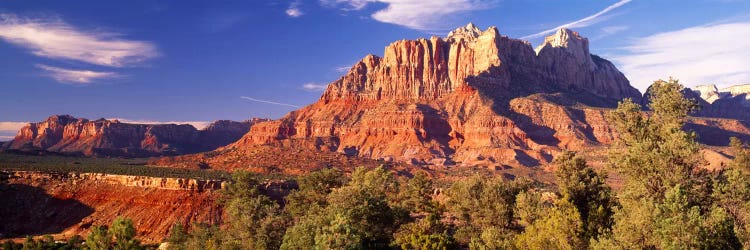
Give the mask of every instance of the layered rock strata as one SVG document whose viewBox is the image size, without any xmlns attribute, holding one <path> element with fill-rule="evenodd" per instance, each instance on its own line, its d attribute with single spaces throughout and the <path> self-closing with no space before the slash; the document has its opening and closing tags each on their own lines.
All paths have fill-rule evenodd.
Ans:
<svg viewBox="0 0 750 250">
<path fill-rule="evenodd" d="M 212 150 L 235 141 L 248 131 L 253 124 L 266 120 L 256 119 L 242 122 L 226 121 L 216 121 L 203 130 L 198 130 L 190 125 L 164 124 L 159 125 L 122 123 L 117 120 L 90 120 L 64 115 L 53 115 L 44 121 L 36 123 L 31 123 L 21 129 L 13 140 L 4 145 L 4 149 L 19 151 L 39 151 L 90 156 L 108 156 L 141 157 L 185 154 Z"/>
<path fill-rule="evenodd" d="M 623 97 L 640 101 L 640 94 L 610 62 L 590 54 L 587 39 L 572 31 L 563 28 L 549 38 L 535 51 L 528 42 L 502 36 L 494 26 L 482 32 L 471 24 L 449 33 L 448 37 L 398 41 L 386 46 L 383 57 L 367 55 L 338 80 L 330 83 L 318 102 L 290 113 L 281 119 L 257 124 L 239 141 L 221 150 L 240 150 L 256 145 L 287 146 L 291 144 L 305 144 L 310 148 L 366 158 L 394 160 L 417 164 L 504 163 L 531 166 L 548 161 L 559 149 L 574 149 L 611 142 L 613 134 L 605 119 L 605 110 L 588 106 L 610 107 Z"/>
</svg>

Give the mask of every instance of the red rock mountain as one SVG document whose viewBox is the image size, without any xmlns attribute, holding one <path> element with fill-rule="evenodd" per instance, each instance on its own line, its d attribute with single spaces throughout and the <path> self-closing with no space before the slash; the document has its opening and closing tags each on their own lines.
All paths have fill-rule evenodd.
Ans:
<svg viewBox="0 0 750 250">
<path fill-rule="evenodd" d="M 552 153 L 563 148 L 574 148 L 611 142 L 613 135 L 604 118 L 605 110 L 575 104 L 586 103 L 597 106 L 611 106 L 622 98 L 640 99 L 641 95 L 610 62 L 590 54 L 587 39 L 570 30 L 562 29 L 550 37 L 535 51 L 528 42 L 502 36 L 495 27 L 482 31 L 471 24 L 451 32 L 446 38 L 435 38 L 397 41 L 386 47 L 383 57 L 367 55 L 338 80 L 330 83 L 318 102 L 293 112 L 278 120 L 256 124 L 243 138 L 221 150 L 240 154 L 256 145 L 297 146 L 325 151 L 334 151 L 366 158 L 396 160 L 419 164 L 442 164 L 489 162 L 518 163 L 529 166 L 548 160 Z M 225 162 L 219 155 L 215 162 Z"/>
<path fill-rule="evenodd" d="M 165 124 L 161 125 L 132 124 L 122 123 L 116 120 L 90 120 L 64 115 L 53 115 L 43 122 L 31 123 L 20 129 L 16 137 L 4 146 L 5 150 L 28 151 L 43 151 L 67 154 L 78 154 L 88 156 L 109 156 L 144 157 L 166 155 L 173 155 L 209 151 L 228 144 L 238 139 L 247 132 L 252 125 L 263 120 L 257 119 L 242 122 L 226 121 L 217 121 L 200 131 L 190 125 Z"/>
<path fill-rule="evenodd" d="M 270 166 L 279 163 L 265 162 L 257 163 L 260 146 L 337 152 L 352 156 L 375 159 L 392 160 L 421 165 L 514 165 L 533 166 L 550 161 L 553 155 L 564 149 L 579 150 L 611 143 L 616 134 L 605 118 L 611 107 L 624 97 L 639 102 L 642 96 L 611 62 L 590 54 L 588 40 L 572 30 L 560 29 L 535 50 L 528 42 L 502 36 L 494 26 L 482 31 L 470 24 L 450 33 L 447 37 L 398 41 L 386 46 L 383 57 L 368 54 L 339 79 L 330 84 L 317 102 L 292 112 L 280 119 L 256 124 L 242 139 L 211 154 L 198 155 L 193 161 L 219 168 L 243 168 L 263 164 Z M 694 128 L 712 134 L 728 130 L 735 134 L 750 134 L 743 123 L 720 127 L 706 119 L 697 119 Z M 188 156 L 176 161 L 190 161 Z"/>
</svg>

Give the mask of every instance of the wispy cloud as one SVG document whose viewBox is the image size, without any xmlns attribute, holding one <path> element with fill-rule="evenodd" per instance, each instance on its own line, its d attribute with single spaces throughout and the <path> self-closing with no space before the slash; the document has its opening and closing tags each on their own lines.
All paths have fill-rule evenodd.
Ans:
<svg viewBox="0 0 750 250">
<path fill-rule="evenodd" d="M 45 75 L 50 77 L 61 83 L 65 83 L 86 85 L 91 83 L 94 81 L 102 79 L 107 79 L 119 77 L 118 73 L 110 72 L 101 72 L 86 70 L 75 70 L 67 69 L 40 64 L 37 64 L 36 67 L 41 69 L 45 71 Z"/>
<path fill-rule="evenodd" d="M 284 12 L 289 16 L 295 18 L 304 15 L 304 14 L 299 7 L 301 4 L 300 0 L 295 0 L 290 3 L 289 8 Z"/>
<path fill-rule="evenodd" d="M 577 28 L 586 27 L 595 23 L 596 23 L 598 18 L 607 13 L 628 3 L 633 0 L 621 0 L 617 2 L 594 14 L 572 22 L 568 23 L 549 29 L 533 34 L 522 37 L 520 39 L 531 39 L 541 37 L 548 34 L 552 33 L 562 28 Z"/>
<path fill-rule="evenodd" d="M 302 88 L 309 91 L 313 91 L 317 92 L 324 91 L 327 87 L 327 85 L 325 84 L 309 83 L 307 83 L 303 85 Z"/>
<path fill-rule="evenodd" d="M 624 25 L 618 25 L 616 26 L 608 26 L 601 28 L 600 32 L 597 36 L 592 38 L 591 40 L 597 40 L 616 34 L 626 31 L 630 29 L 630 26 Z"/>
<path fill-rule="evenodd" d="M 719 85 L 746 83 L 750 83 L 750 40 L 745 39 L 750 36 L 750 22 L 732 22 L 734 23 L 712 24 L 692 27 L 674 31 L 660 33 L 633 40 L 630 46 L 625 48 L 626 53 L 613 58 L 633 84 L 643 92 L 655 79 L 666 79 L 671 76 L 679 80 L 686 86 L 710 83 L 715 83 Z"/>
<path fill-rule="evenodd" d="M 351 66 L 339 66 L 334 69 L 336 72 L 343 73 L 347 72 L 353 67 Z"/>
<path fill-rule="evenodd" d="M 370 16 L 374 19 L 381 22 L 395 24 L 413 29 L 426 31 L 433 30 L 439 30 L 453 27 L 455 23 L 450 22 L 450 19 L 458 14 L 479 10 L 491 8 L 497 5 L 498 0 L 432 0 L 428 1 L 420 0 L 319 0 L 324 6 L 335 7 L 348 11 L 362 10 L 371 3 L 376 3 L 385 4 L 386 7 L 377 11 Z"/>
<path fill-rule="evenodd" d="M 48 58 L 72 60 L 98 65 L 114 67 L 129 66 L 160 55 L 154 44 L 148 42 L 122 39 L 120 34 L 95 31 L 85 31 L 70 25 L 58 19 L 52 18 L 25 18 L 10 14 L 0 14 L 0 39 L 15 45 L 28 49 L 35 55 Z"/>
<path fill-rule="evenodd" d="M 263 100 L 245 96 L 241 96 L 240 98 L 251 101 L 269 104 L 275 105 L 286 106 L 291 107 L 298 108 L 301 106 L 296 105 L 278 102 L 273 101 Z"/>
<path fill-rule="evenodd" d="M 107 120 L 117 120 L 123 123 L 138 124 L 186 124 L 191 125 L 197 129 L 203 129 L 212 123 L 208 121 L 164 121 L 142 120 L 136 120 L 120 118 L 110 118 Z"/>
<path fill-rule="evenodd" d="M 30 122 L 11 122 L 5 121 L 7 122 L 0 122 L 0 131 L 17 131 L 21 128 L 29 123 Z"/>
</svg>

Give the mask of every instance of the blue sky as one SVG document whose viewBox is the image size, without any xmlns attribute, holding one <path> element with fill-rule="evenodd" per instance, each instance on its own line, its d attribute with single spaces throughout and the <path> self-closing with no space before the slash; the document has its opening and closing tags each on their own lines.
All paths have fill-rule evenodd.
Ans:
<svg viewBox="0 0 750 250">
<path fill-rule="evenodd" d="M 689 86 L 708 83 L 724 85 L 750 82 L 750 1 L 715 0 L 673 1 L 647 0 L 534 0 L 522 1 L 500 0 L 333 0 L 251 1 L 167 1 L 149 0 L 107 1 L 5 0 L 0 3 L 0 84 L 0 140 L 6 139 L 24 122 L 41 120 L 52 114 L 66 114 L 93 119 L 110 118 L 144 122 L 188 122 L 200 125 L 216 119 L 244 120 L 253 117 L 277 118 L 294 109 L 314 102 L 321 94 L 320 87 L 336 79 L 350 66 L 368 53 L 382 55 L 383 48 L 393 41 L 446 34 L 451 29 L 472 22 L 483 28 L 496 25 L 502 35 L 529 40 L 536 47 L 550 30 L 564 26 L 577 31 L 590 39 L 592 52 L 612 61 L 630 78 L 633 85 L 643 90 L 651 80 L 673 76 Z"/>
</svg>

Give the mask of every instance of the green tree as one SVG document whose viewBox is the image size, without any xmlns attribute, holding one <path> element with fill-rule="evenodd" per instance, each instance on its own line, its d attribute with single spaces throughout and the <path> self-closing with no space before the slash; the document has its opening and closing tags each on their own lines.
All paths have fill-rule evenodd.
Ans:
<svg viewBox="0 0 750 250">
<path fill-rule="evenodd" d="M 140 242 L 135 238 L 136 232 L 132 220 L 127 218 L 121 217 L 117 217 L 113 222 L 108 231 L 110 238 L 114 238 L 115 243 L 113 249 L 121 250 L 141 249 Z"/>
<path fill-rule="evenodd" d="M 364 247 L 371 248 L 383 248 L 388 246 L 392 240 L 393 234 L 400 224 L 408 218 L 406 211 L 398 209 L 395 203 L 389 203 L 388 197 L 397 197 L 399 184 L 391 172 L 380 167 L 372 170 L 361 168 L 356 169 L 349 184 L 332 192 L 328 197 L 328 206 L 326 210 L 327 217 L 333 219 L 322 232 L 324 238 L 344 233 L 352 234 L 343 238 L 360 239 Z M 338 225 L 343 222 L 347 225 Z"/>
<path fill-rule="evenodd" d="M 313 172 L 307 175 L 301 176 L 297 178 L 299 189 L 293 191 L 285 197 L 286 201 L 284 211 L 296 221 L 298 220 L 313 209 L 318 210 L 328 205 L 327 204 L 326 196 L 334 189 L 342 186 L 346 183 L 346 179 L 340 171 L 331 168 Z"/>
<path fill-rule="evenodd" d="M 538 219 L 545 215 L 550 207 L 551 209 L 551 204 L 546 204 L 542 199 L 542 193 L 533 189 L 521 191 L 516 198 L 516 206 L 514 212 L 521 226 L 526 227 L 531 225 Z"/>
<path fill-rule="evenodd" d="M 394 235 L 394 245 L 398 246 L 402 249 L 454 249 L 457 247 L 453 238 L 449 233 L 448 228 L 440 221 L 439 217 L 433 216 L 428 216 L 428 217 L 409 223 L 402 225 Z"/>
<path fill-rule="evenodd" d="M 448 190 L 448 196 L 447 209 L 452 215 L 456 216 L 461 227 L 457 231 L 455 235 L 458 242 L 464 244 L 468 244 L 474 238 L 479 237 L 484 229 L 495 227 L 501 230 L 505 230 L 514 228 L 514 212 L 516 197 L 520 192 L 529 188 L 530 184 L 528 181 L 520 180 L 511 182 L 505 181 L 501 177 L 488 178 L 480 176 L 476 176 L 455 182 Z"/>
<path fill-rule="evenodd" d="M 408 219 L 408 213 L 398 207 L 398 190 L 399 184 L 391 172 L 381 167 L 370 170 L 363 168 L 357 168 L 352 175 L 351 181 L 346 185 L 339 188 L 333 188 L 326 198 L 325 207 L 318 209 L 312 209 L 301 218 L 298 223 L 287 230 L 283 240 L 282 249 L 360 249 L 364 248 L 369 249 L 388 248 L 393 238 L 393 234 L 400 225 Z"/>
<path fill-rule="evenodd" d="M 616 204 L 610 188 L 605 182 L 606 178 L 606 174 L 598 174 L 594 169 L 589 166 L 583 158 L 570 151 L 566 151 L 556 158 L 554 162 L 557 166 L 556 176 L 561 195 L 575 206 L 580 214 L 583 225 L 584 232 L 582 241 L 586 243 L 592 238 L 597 239 L 600 233 L 610 230 L 613 224 L 613 208 Z"/>
<path fill-rule="evenodd" d="M 686 188 L 692 188 L 694 171 L 703 158 L 697 153 L 700 147 L 695 140 L 695 133 L 682 131 L 687 114 L 695 108 L 695 103 L 683 97 L 681 92 L 683 88 L 676 80 L 664 81 L 658 80 L 649 89 L 651 101 L 649 107 L 652 111 L 651 115 L 642 114 L 640 106 L 627 99 L 621 102 L 616 110 L 611 113 L 610 118 L 618 133 L 619 138 L 615 143 L 610 151 L 610 164 L 626 176 L 627 188 L 636 188 L 638 193 L 658 201 L 663 200 L 665 191 L 678 184 Z"/>
<path fill-rule="evenodd" d="M 731 167 L 748 172 L 750 172 L 750 152 L 745 148 L 745 144 L 739 139 L 735 137 L 731 137 L 730 140 L 730 145 L 729 143 L 731 149 L 734 154 L 734 158 L 729 167 Z"/>
<path fill-rule="evenodd" d="M 746 246 L 750 248 L 750 175 L 738 169 L 728 169 L 721 172 L 714 180 L 713 197 L 717 205 L 723 208 L 734 220 L 734 228 L 740 241 Z"/>
<path fill-rule="evenodd" d="M 225 244 L 229 247 L 235 248 L 256 249 L 277 249 L 281 244 L 284 232 L 286 228 L 286 221 L 280 214 L 280 206 L 268 197 L 260 193 L 257 180 L 249 173 L 245 172 L 236 172 L 233 176 L 233 183 L 228 186 L 225 192 L 225 209 L 229 223 L 226 233 L 226 239 Z"/>
<path fill-rule="evenodd" d="M 185 249 L 184 247 L 185 243 L 188 239 L 189 236 L 186 230 L 182 224 L 178 222 L 174 224 L 170 230 L 169 237 L 165 241 L 169 243 L 170 249 Z"/>
<path fill-rule="evenodd" d="M 406 185 L 403 189 L 403 193 L 404 198 L 402 206 L 407 208 L 414 213 L 432 213 L 430 214 L 440 213 L 440 204 L 433 200 L 432 197 L 434 189 L 432 178 L 429 177 L 426 172 L 417 172 L 413 178 L 409 179 Z"/>
<path fill-rule="evenodd" d="M 686 191 L 679 185 L 677 185 L 667 193 L 664 202 L 657 205 L 655 226 L 656 230 L 655 234 L 659 237 L 659 241 L 662 249 L 737 249 L 741 248 L 739 241 L 734 234 L 731 218 L 725 213 L 723 209 L 713 206 L 707 214 L 701 214 L 701 208 L 697 206 L 690 206 L 688 200 Z"/>
<path fill-rule="evenodd" d="M 567 199 L 564 198 L 557 201 L 554 207 L 543 217 L 537 220 L 516 238 L 516 247 L 520 249 L 565 249 L 569 250 L 580 249 L 585 249 L 587 245 L 583 236 L 585 233 L 582 221 L 580 215 L 575 206 Z"/>
<path fill-rule="evenodd" d="M 623 189 L 618 196 L 622 208 L 615 210 L 613 232 L 595 244 L 593 248 L 626 249 L 690 248 L 704 246 L 698 243 L 711 242 L 723 247 L 732 247 L 733 230 L 728 230 L 726 218 L 721 217 L 723 212 L 713 208 L 710 175 L 704 170 L 697 168 L 702 159 L 694 133 L 684 131 L 683 126 L 689 112 L 695 108 L 695 104 L 682 95 L 683 87 L 675 80 L 657 81 L 649 88 L 651 100 L 649 107 L 652 111 L 649 115 L 642 113 L 640 106 L 627 99 L 620 103 L 610 117 L 618 133 L 618 139 L 610 151 L 610 165 L 619 171 L 626 177 Z"/>
<path fill-rule="evenodd" d="M 192 250 L 195 249 L 215 250 L 222 249 L 223 239 L 224 241 L 224 236 L 216 225 L 212 225 L 200 224 L 196 224 L 191 227 L 191 232 L 186 240 L 183 244 L 179 244 L 175 247 Z"/>
<path fill-rule="evenodd" d="M 110 249 L 112 241 L 112 236 L 108 232 L 107 228 L 104 226 L 93 226 L 85 242 L 86 248 L 93 250 L 106 250 Z"/>
<path fill-rule="evenodd" d="M 329 219 L 325 215 L 321 208 L 311 212 L 302 217 L 292 226 L 288 228 L 283 238 L 283 242 L 280 249 L 285 250 L 303 250 L 310 249 L 312 246 L 316 246 L 316 235 L 322 234 L 322 226 L 328 223 Z"/>
</svg>

